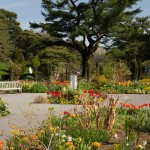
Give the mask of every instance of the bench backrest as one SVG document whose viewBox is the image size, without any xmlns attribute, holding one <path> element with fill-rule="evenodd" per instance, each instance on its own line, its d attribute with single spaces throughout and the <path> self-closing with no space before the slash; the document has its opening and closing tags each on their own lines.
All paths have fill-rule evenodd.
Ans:
<svg viewBox="0 0 150 150">
<path fill-rule="evenodd" d="M 21 88 L 21 84 L 20 81 L 0 81 L 0 88 L 19 88 L 17 89 Z"/>
</svg>

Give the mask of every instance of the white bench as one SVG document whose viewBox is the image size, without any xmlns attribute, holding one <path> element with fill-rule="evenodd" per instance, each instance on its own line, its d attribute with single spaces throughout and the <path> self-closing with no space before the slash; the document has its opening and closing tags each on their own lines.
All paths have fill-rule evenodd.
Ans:
<svg viewBox="0 0 150 150">
<path fill-rule="evenodd" d="M 3 90 L 19 90 L 20 93 L 22 93 L 22 86 L 20 81 L 0 81 L 0 91 Z"/>
</svg>

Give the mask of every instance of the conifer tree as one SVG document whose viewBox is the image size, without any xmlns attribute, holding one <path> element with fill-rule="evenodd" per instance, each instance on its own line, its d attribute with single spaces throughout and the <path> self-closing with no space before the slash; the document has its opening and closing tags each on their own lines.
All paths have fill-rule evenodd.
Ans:
<svg viewBox="0 0 150 150">
<path fill-rule="evenodd" d="M 88 61 L 89 61 L 91 55 L 96 51 L 100 44 L 104 42 L 104 40 L 109 34 L 115 30 L 118 30 L 119 25 L 124 22 L 131 18 L 141 10 L 138 9 L 129 11 L 132 6 L 140 0 L 88 0 L 84 1 L 78 0 L 56 0 L 58 1 L 50 0 L 42 0 L 42 7 L 46 10 L 42 13 L 45 18 L 45 23 L 31 23 L 31 28 L 40 28 L 44 31 L 55 37 L 60 39 L 56 41 L 48 41 L 47 45 L 61 45 L 68 46 L 75 50 L 79 51 L 81 55 L 82 59 L 82 76 L 89 78 L 89 65 Z"/>
</svg>

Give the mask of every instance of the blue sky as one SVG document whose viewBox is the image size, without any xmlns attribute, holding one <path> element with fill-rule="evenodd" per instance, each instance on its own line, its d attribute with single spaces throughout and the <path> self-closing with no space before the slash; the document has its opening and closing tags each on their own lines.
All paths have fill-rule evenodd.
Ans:
<svg viewBox="0 0 150 150">
<path fill-rule="evenodd" d="M 43 11 L 42 7 L 41 6 L 41 0 L 0 0 L 0 8 L 2 8 L 6 10 L 15 12 L 17 14 L 18 18 L 18 22 L 20 22 L 22 28 L 25 29 L 29 29 L 29 22 L 35 22 L 37 23 L 42 22 L 44 21 L 44 17 L 41 15 L 41 11 Z M 142 7 L 140 8 L 144 11 L 139 15 L 142 16 L 150 16 L 150 7 L 149 9 L 150 4 L 150 0 L 143 0 L 139 2 L 138 1 L 138 5 L 134 7 Z"/>
</svg>

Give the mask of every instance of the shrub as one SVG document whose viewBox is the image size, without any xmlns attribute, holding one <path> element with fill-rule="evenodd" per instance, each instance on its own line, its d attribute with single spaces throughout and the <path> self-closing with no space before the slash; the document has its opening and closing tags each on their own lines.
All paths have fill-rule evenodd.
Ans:
<svg viewBox="0 0 150 150">
<path fill-rule="evenodd" d="M 30 92 L 33 93 L 46 93 L 48 89 L 47 86 L 46 86 L 42 83 L 38 82 L 40 83 L 33 84 L 30 89 Z"/>
<path fill-rule="evenodd" d="M 108 81 L 104 75 L 102 75 L 98 77 L 98 81 L 100 85 L 101 86 L 105 85 Z"/>
<path fill-rule="evenodd" d="M 94 83 L 89 82 L 86 80 L 83 79 L 79 81 L 78 84 L 78 89 L 83 90 L 88 90 L 95 89 L 96 88 L 96 84 Z"/>
<path fill-rule="evenodd" d="M 0 98 L 0 118 L 2 116 L 6 116 L 10 114 L 10 112 L 8 110 L 6 103 L 5 104 L 2 100 L 2 98 Z"/>
</svg>

